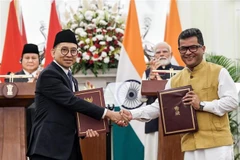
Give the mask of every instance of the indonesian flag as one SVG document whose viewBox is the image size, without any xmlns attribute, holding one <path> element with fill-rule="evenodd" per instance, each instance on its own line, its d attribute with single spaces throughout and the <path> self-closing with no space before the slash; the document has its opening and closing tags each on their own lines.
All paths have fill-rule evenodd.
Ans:
<svg viewBox="0 0 240 160">
<path fill-rule="evenodd" d="M 50 63 L 52 62 L 53 58 L 51 54 L 51 50 L 53 47 L 54 42 L 56 34 L 60 31 L 62 30 L 62 28 L 60 24 L 56 8 L 55 0 L 53 0 L 51 6 L 50 20 L 49 22 L 48 35 L 46 47 L 45 54 L 45 60 L 44 67 L 45 67 Z"/>
<path fill-rule="evenodd" d="M 20 26 L 18 24 L 15 7 L 14 5 L 14 1 L 11 1 L 10 3 L 8 17 L 6 32 L 3 51 L 2 57 L 1 70 L 1 74 L 3 75 L 8 73 L 9 72 L 16 72 L 20 70 L 21 70 L 21 66 L 20 61 L 19 63 L 21 57 L 23 44 L 22 41 L 22 37 L 18 26 Z"/>
</svg>

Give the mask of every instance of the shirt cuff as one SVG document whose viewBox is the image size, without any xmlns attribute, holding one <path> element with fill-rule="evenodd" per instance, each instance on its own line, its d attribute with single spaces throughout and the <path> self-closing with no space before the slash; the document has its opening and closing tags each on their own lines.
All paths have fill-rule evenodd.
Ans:
<svg viewBox="0 0 240 160">
<path fill-rule="evenodd" d="M 103 115 L 102 114 L 102 119 L 104 119 L 107 112 L 107 109 L 105 109 Z"/>
<path fill-rule="evenodd" d="M 136 110 L 132 110 L 130 111 L 132 115 L 132 119 L 134 120 L 138 120 L 143 122 L 147 122 L 151 120 L 151 119 L 146 118 L 142 118 L 141 112 L 139 111 L 137 110 L 139 109 L 134 109 Z"/>
<path fill-rule="evenodd" d="M 222 116 L 224 114 L 219 113 L 215 108 L 216 108 L 215 105 L 216 105 L 215 101 L 209 102 L 204 101 L 205 105 L 203 108 L 203 111 L 212 113 L 218 116 Z"/>
</svg>

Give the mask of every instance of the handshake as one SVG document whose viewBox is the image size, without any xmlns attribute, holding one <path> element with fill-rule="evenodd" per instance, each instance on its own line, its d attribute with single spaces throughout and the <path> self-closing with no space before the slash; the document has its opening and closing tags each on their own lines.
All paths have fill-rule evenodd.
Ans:
<svg viewBox="0 0 240 160">
<path fill-rule="evenodd" d="M 128 125 L 129 121 L 133 120 L 132 119 L 132 115 L 130 111 L 124 110 L 120 110 L 119 112 L 115 112 L 113 111 L 107 110 L 106 116 L 105 117 L 109 118 L 111 120 L 115 123 L 120 126 L 125 127 Z"/>
</svg>

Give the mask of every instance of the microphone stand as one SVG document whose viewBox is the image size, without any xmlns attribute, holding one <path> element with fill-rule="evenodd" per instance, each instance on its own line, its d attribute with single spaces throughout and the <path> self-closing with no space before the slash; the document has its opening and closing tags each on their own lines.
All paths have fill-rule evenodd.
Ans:
<svg viewBox="0 0 240 160">
<path fill-rule="evenodd" d="M 110 132 L 106 133 L 106 160 L 111 160 L 111 155 L 112 151 L 111 142 L 112 136 L 111 134 L 112 130 L 111 132 L 112 127 L 112 123 L 110 119 L 109 122 L 109 127 L 108 125 L 109 129 L 109 131 Z M 113 111 L 115 106 L 113 103 L 112 105 L 108 104 L 107 106 L 107 110 L 108 109 L 112 111 Z"/>
</svg>

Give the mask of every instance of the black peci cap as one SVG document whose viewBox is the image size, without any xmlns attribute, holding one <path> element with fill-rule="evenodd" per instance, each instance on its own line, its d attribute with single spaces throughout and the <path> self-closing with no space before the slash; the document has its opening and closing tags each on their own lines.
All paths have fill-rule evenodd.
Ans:
<svg viewBox="0 0 240 160">
<path fill-rule="evenodd" d="M 69 30 L 64 30 L 57 33 L 55 39 L 54 43 L 53 48 L 57 46 L 59 43 L 66 42 L 73 43 L 77 45 L 78 45 L 75 35 L 72 31 L 68 29 Z"/>
<path fill-rule="evenodd" d="M 34 44 L 32 44 L 28 43 L 30 44 L 25 44 L 23 48 L 22 55 L 23 57 L 23 54 L 30 53 L 34 53 L 39 55 L 39 53 L 38 46 Z"/>
</svg>

